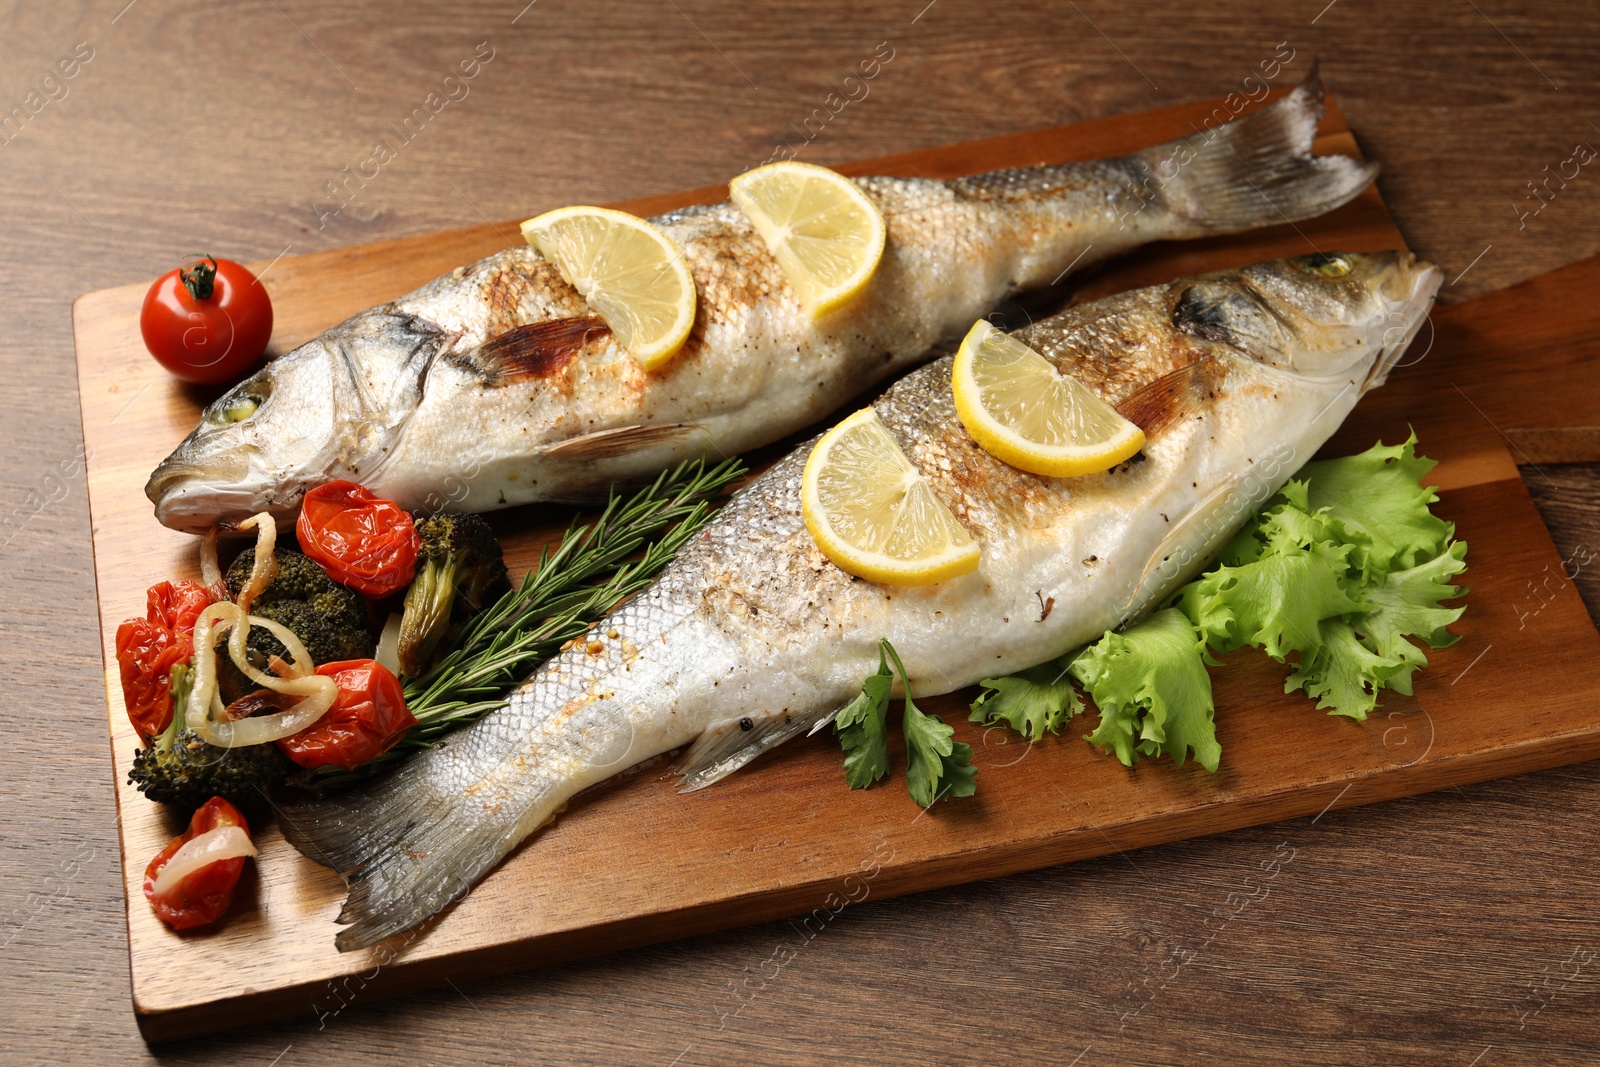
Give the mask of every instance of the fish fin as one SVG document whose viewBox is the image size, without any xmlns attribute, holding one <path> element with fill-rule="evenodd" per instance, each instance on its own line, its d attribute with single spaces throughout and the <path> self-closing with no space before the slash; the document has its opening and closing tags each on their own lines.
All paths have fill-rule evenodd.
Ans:
<svg viewBox="0 0 1600 1067">
<path fill-rule="evenodd" d="M 1204 357 L 1165 375 L 1146 385 L 1117 404 L 1116 409 L 1122 417 L 1139 426 L 1148 439 L 1154 437 L 1168 427 L 1201 413 L 1207 400 L 1226 377 L 1227 367 L 1215 357 Z"/>
<path fill-rule="evenodd" d="M 336 922 L 345 926 L 334 941 L 340 952 L 362 949 L 417 925 L 460 899 L 526 835 L 522 828 L 542 812 L 546 823 L 559 810 L 558 798 L 535 797 L 528 805 L 464 803 L 458 780 L 455 788 L 443 789 L 425 775 L 426 760 L 416 759 L 369 787 L 322 800 L 279 808 L 278 822 L 285 838 L 308 858 L 343 875 L 349 894 Z M 446 751 L 435 748 L 426 757 L 444 756 Z"/>
<path fill-rule="evenodd" d="M 787 711 L 758 720 L 748 718 L 728 721 L 708 728 L 689 749 L 674 769 L 685 777 L 679 793 L 693 792 L 718 782 L 766 752 L 793 738 L 815 730 L 821 723 L 831 720 L 836 711 L 826 710 L 808 714 L 798 714 Z M 752 723 L 748 729 L 742 727 L 744 722 Z"/>
<path fill-rule="evenodd" d="M 676 443 L 685 437 L 705 430 L 699 423 L 673 423 L 656 425 L 637 425 L 589 433 L 548 446 L 544 451 L 545 457 L 579 461 L 590 461 L 622 457 L 654 447 Z"/>
<path fill-rule="evenodd" d="M 1132 594 L 1119 615 L 1119 628 L 1141 617 L 1205 565 L 1234 532 L 1242 519 L 1262 503 L 1267 497 L 1251 502 L 1238 493 L 1241 483 L 1237 476 L 1229 475 L 1214 489 L 1194 505 L 1165 535 L 1148 562 Z M 1274 485 L 1266 496 L 1277 490 Z"/>
<path fill-rule="evenodd" d="M 1377 175 L 1378 165 L 1343 155 L 1313 156 L 1309 154 L 1324 110 L 1324 94 L 1315 62 L 1309 74 L 1291 94 L 1244 118 L 1229 121 L 1186 138 L 1153 147 L 1130 157 L 1141 172 L 1143 191 L 1162 200 L 1174 216 L 1190 223 L 1197 234 L 1226 233 L 1308 219 L 1341 206 L 1365 189 Z"/>
<path fill-rule="evenodd" d="M 595 316 L 538 321 L 515 327 L 487 341 L 466 358 L 483 377 L 487 385 L 495 387 L 547 378 L 561 373 L 590 340 L 608 335 L 609 329 L 604 320 Z"/>
</svg>

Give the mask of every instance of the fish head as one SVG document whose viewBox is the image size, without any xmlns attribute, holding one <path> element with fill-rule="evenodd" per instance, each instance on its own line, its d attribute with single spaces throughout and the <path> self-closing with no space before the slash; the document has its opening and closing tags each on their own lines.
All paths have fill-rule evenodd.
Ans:
<svg viewBox="0 0 1600 1067">
<path fill-rule="evenodd" d="M 152 473 L 144 490 L 163 526 L 199 533 L 222 521 L 237 521 L 259 511 L 291 514 L 308 489 L 331 480 L 372 478 L 422 397 L 428 364 L 444 343 L 440 332 L 412 318 L 378 311 L 365 313 L 261 368 L 204 409 L 199 425 Z"/>
<path fill-rule="evenodd" d="M 1260 362 L 1313 380 L 1331 380 L 1361 373 L 1364 389 L 1379 386 L 1426 319 L 1442 279 L 1440 269 L 1406 252 L 1386 251 L 1373 253 L 1318 253 L 1260 263 L 1173 286 L 1172 322 L 1180 330 L 1233 346 Z"/>
</svg>

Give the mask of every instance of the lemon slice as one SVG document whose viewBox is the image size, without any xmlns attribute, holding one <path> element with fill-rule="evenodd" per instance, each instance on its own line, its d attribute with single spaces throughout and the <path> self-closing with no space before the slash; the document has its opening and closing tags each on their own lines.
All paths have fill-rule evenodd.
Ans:
<svg viewBox="0 0 1600 1067">
<path fill-rule="evenodd" d="M 633 215 L 606 208 L 578 206 L 553 210 L 521 224 L 523 235 L 572 284 L 607 324 L 620 343 L 648 370 L 661 366 L 681 348 L 694 322 L 697 291 L 681 252 L 657 227 Z"/>
<path fill-rule="evenodd" d="M 939 498 L 869 407 L 852 414 L 824 435 L 811 451 L 802 478 L 803 517 L 822 553 L 843 570 L 871 581 L 899 585 L 918 585 L 942 581 L 974 570 L 979 564 L 980 547 Z"/>
<path fill-rule="evenodd" d="M 868 284 L 883 254 L 886 230 L 881 212 L 853 181 L 825 167 L 785 160 L 741 173 L 730 184 L 730 197 L 749 219 L 782 268 L 802 307 L 815 319 L 850 300 Z"/>
<path fill-rule="evenodd" d="M 966 335 L 954 359 L 952 382 L 956 411 L 967 431 L 981 447 L 1006 463 L 1035 474 L 1057 477 L 1077 476 L 1107 470 L 1138 452 L 1146 442 L 1143 432 L 1077 380 L 1058 373 L 1051 363 L 1032 349 L 980 319 Z"/>
</svg>

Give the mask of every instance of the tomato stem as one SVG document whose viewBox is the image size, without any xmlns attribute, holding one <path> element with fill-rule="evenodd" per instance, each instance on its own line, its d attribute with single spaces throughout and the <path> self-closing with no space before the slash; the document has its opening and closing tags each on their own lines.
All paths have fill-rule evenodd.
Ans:
<svg viewBox="0 0 1600 1067">
<path fill-rule="evenodd" d="M 213 296 L 215 279 L 218 267 L 216 260 L 208 253 L 203 260 L 180 269 L 179 274 L 181 281 L 195 300 L 208 300 Z"/>
</svg>

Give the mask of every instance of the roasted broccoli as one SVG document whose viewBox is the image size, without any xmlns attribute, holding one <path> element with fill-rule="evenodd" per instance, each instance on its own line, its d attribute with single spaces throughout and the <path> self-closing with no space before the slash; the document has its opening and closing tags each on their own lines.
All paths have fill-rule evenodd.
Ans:
<svg viewBox="0 0 1600 1067">
<path fill-rule="evenodd" d="M 137 749 L 128 779 L 150 800 L 187 809 L 196 808 L 215 795 L 237 805 L 249 804 L 266 791 L 285 780 L 291 768 L 289 762 L 272 743 L 227 749 L 211 745 L 183 726 L 185 705 L 192 685 L 192 669 L 187 663 L 173 666 L 171 686 L 173 713 L 170 726 L 145 749 Z"/>
<path fill-rule="evenodd" d="M 374 645 L 365 605 L 357 593 L 333 581 L 313 560 L 296 550 L 280 547 L 274 553 L 279 568 L 276 578 L 254 599 L 249 612 L 279 623 L 293 631 L 301 640 L 315 664 L 372 656 Z M 264 629 L 252 629 L 247 643 L 252 664 L 265 671 L 271 656 L 284 656 L 284 645 Z M 237 598 L 254 565 L 254 547 L 244 550 L 227 570 L 226 581 L 230 596 Z"/>
<path fill-rule="evenodd" d="M 415 675 L 427 670 L 473 616 L 511 589 L 502 550 L 487 522 L 477 515 L 444 513 L 416 520 L 416 529 L 420 543 L 416 575 L 406 593 L 399 640 L 399 660 L 402 674 Z"/>
</svg>

